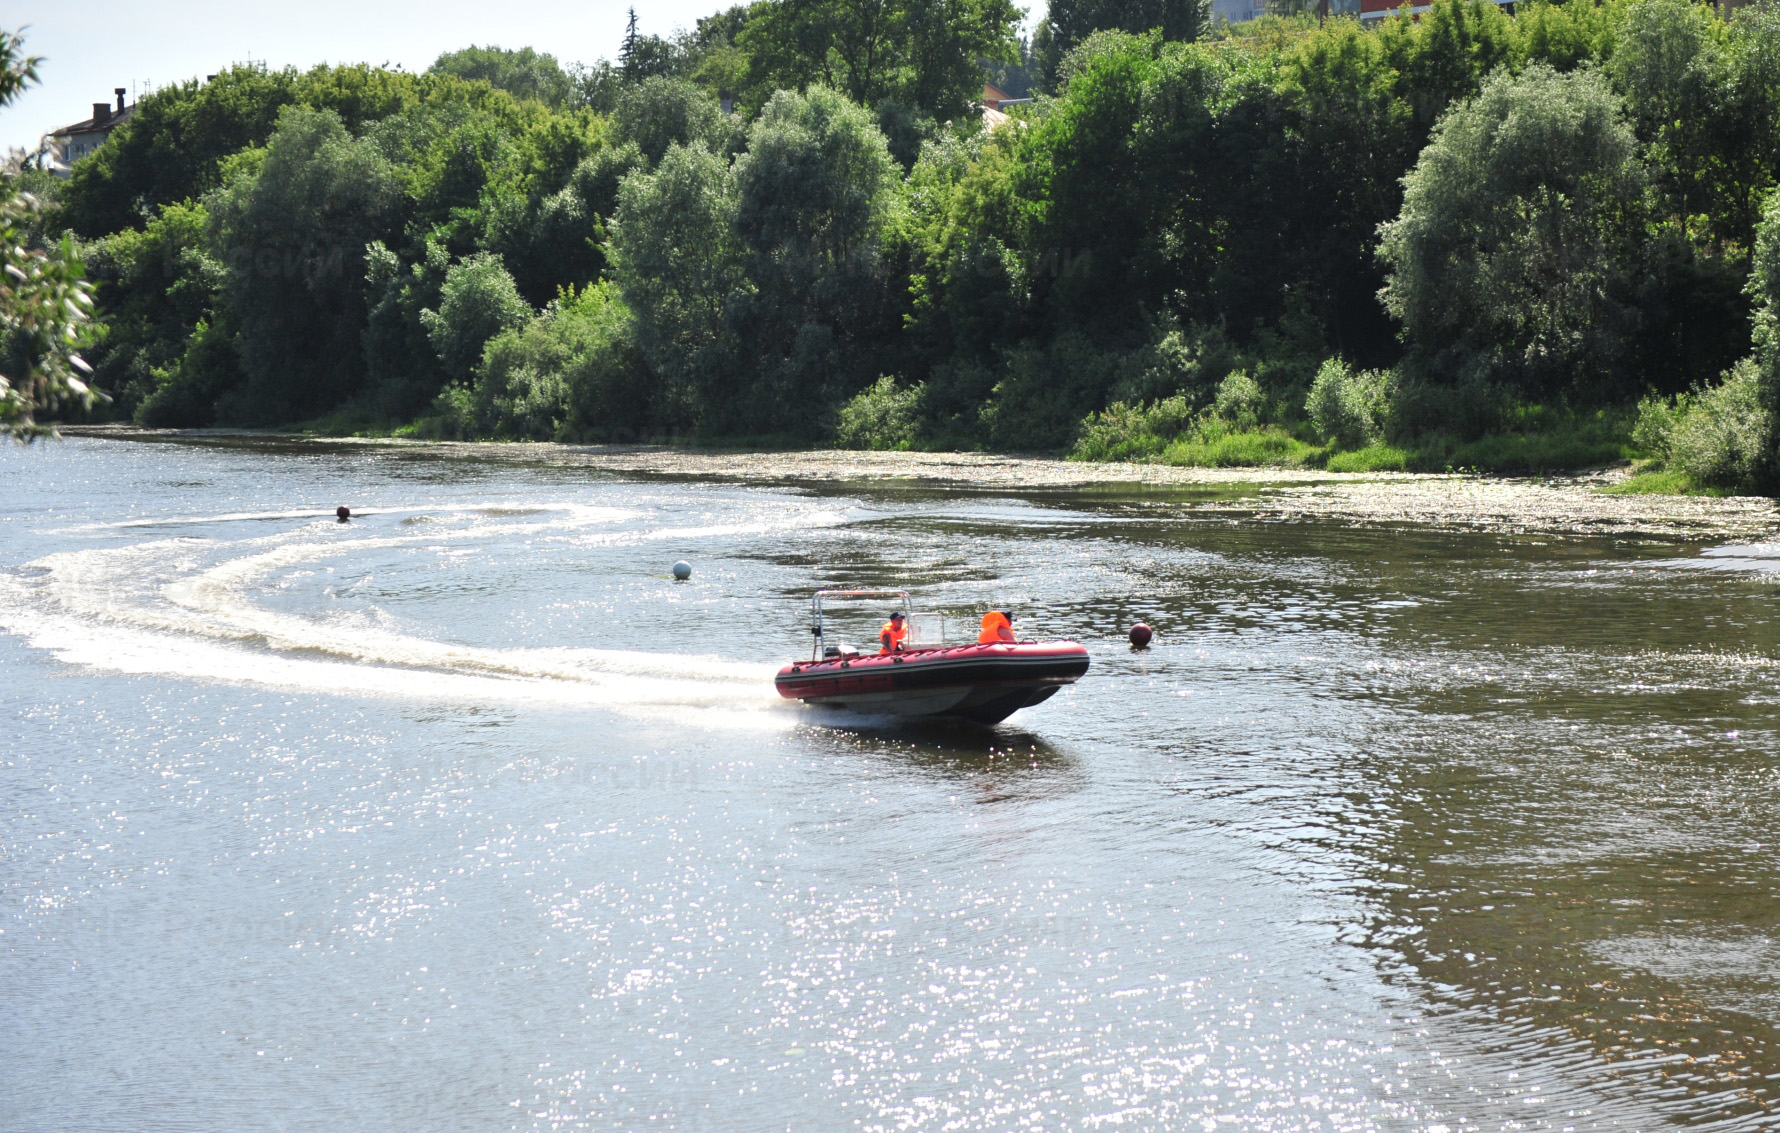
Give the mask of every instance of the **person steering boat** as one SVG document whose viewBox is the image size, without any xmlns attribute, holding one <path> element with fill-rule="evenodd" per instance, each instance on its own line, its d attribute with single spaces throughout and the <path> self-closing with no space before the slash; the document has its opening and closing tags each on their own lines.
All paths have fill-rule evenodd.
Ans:
<svg viewBox="0 0 1780 1133">
<path fill-rule="evenodd" d="M 908 631 L 904 611 L 896 610 L 890 614 L 889 619 L 880 630 L 879 638 L 881 646 L 880 653 L 891 653 L 904 651 Z"/>
</svg>

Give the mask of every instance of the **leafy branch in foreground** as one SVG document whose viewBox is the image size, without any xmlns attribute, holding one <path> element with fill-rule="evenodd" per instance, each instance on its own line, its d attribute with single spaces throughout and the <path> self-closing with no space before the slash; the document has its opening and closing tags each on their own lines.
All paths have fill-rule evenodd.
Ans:
<svg viewBox="0 0 1780 1133">
<path fill-rule="evenodd" d="M 42 205 L 34 195 L 17 192 L 0 203 L 0 434 L 26 440 L 45 431 L 35 424 L 35 413 L 70 402 L 89 407 L 98 396 L 83 379 L 91 370 L 75 350 L 83 327 L 92 317 L 92 297 L 71 238 L 65 235 L 54 252 L 26 247 L 27 235 Z M 22 35 L 0 28 L 0 106 L 4 106 L 37 81 L 40 57 L 24 56 Z"/>
<path fill-rule="evenodd" d="M 57 248 L 47 251 L 24 246 L 24 231 L 41 204 L 32 194 L 18 193 L 0 204 L 0 332 L 7 348 L 0 360 L 0 430 L 16 439 L 28 439 L 47 431 L 35 423 L 36 413 L 70 403 L 86 408 L 102 396 L 85 384 L 91 369 L 76 350 L 83 327 L 93 316 L 90 289 L 71 238 L 65 236 Z"/>
<path fill-rule="evenodd" d="M 0 28 L 0 106 L 6 105 L 27 87 L 35 84 L 38 80 L 38 65 L 43 61 L 41 57 L 23 55 L 23 36 L 19 33 Z"/>
</svg>

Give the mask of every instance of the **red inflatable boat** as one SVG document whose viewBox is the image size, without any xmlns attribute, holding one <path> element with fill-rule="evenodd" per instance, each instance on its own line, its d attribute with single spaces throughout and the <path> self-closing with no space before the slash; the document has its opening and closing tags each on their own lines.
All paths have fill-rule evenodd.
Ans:
<svg viewBox="0 0 1780 1133">
<path fill-rule="evenodd" d="M 789 664 L 778 672 L 775 684 L 781 696 L 811 703 L 841 706 L 856 712 L 925 717 L 951 717 L 987 724 L 997 723 L 1016 711 L 1040 703 L 1082 676 L 1090 666 L 1087 650 L 1076 642 L 1027 642 L 946 646 L 933 640 L 941 623 L 936 615 L 909 614 L 916 646 L 896 653 L 864 652 L 827 644 L 823 618 L 823 599 L 898 596 L 906 609 L 909 597 L 903 591 L 819 591 L 812 602 L 812 631 L 817 645 L 812 661 Z"/>
</svg>

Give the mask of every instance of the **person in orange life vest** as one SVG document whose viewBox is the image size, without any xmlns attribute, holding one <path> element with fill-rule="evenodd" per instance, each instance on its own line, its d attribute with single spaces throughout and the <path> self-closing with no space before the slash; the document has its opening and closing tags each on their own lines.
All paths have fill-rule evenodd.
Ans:
<svg viewBox="0 0 1780 1133">
<path fill-rule="evenodd" d="M 983 616 L 978 640 L 978 644 L 1011 643 L 1016 641 L 1012 626 L 1012 616 L 1004 611 L 991 611 Z"/>
<path fill-rule="evenodd" d="M 881 653 L 901 652 L 905 647 L 904 643 L 907 636 L 907 628 L 903 612 L 899 610 L 891 613 L 890 620 L 883 625 L 880 632 Z"/>
</svg>

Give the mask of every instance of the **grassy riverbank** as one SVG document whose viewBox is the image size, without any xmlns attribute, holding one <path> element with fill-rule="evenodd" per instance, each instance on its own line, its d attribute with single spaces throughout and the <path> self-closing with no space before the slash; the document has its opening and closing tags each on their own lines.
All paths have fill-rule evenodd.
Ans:
<svg viewBox="0 0 1780 1133">
<path fill-rule="evenodd" d="M 1650 455 L 1634 441 L 1635 412 L 1624 410 L 1573 411 L 1532 406 L 1504 415 L 1504 427 L 1468 441 L 1439 433 L 1414 440 L 1378 440 L 1352 447 L 1322 436 L 1311 422 L 1297 419 L 1284 424 L 1220 416 L 1216 409 L 1191 416 L 1171 413 L 1164 405 L 1114 408 L 1087 421 L 1081 437 L 1072 450 L 1009 450 L 1012 454 L 1096 462 L 1154 463 L 1181 467 L 1321 469 L 1336 472 L 1464 472 L 1518 474 L 1586 471 L 1648 460 Z M 401 420 L 343 411 L 285 426 L 280 431 L 318 437 L 394 438 L 412 440 L 524 441 L 543 438 L 494 435 L 440 435 L 436 419 Z M 811 448 L 808 438 L 790 434 L 705 435 L 662 431 L 631 438 L 637 442 L 723 450 L 758 449 L 793 451 Z M 986 451 L 975 445 L 944 444 L 940 438 L 915 435 L 880 444 L 837 444 L 835 448 L 934 452 Z M 1689 481 L 1671 476 L 1660 490 L 1687 491 Z"/>
<path fill-rule="evenodd" d="M 1170 440 L 1126 447 L 1115 456 L 1076 452 L 1075 460 L 1119 459 L 1191 467 L 1273 467 L 1316 468 L 1339 472 L 1471 472 L 1513 474 L 1580 471 L 1625 464 L 1646 457 L 1622 431 L 1588 428 L 1548 432 L 1521 432 L 1492 434 L 1471 442 L 1438 437 L 1407 445 L 1380 441 L 1350 450 L 1318 441 L 1279 426 L 1245 429 L 1209 428 Z M 1685 478 L 1673 480 L 1673 491 L 1687 490 Z"/>
<path fill-rule="evenodd" d="M 1729 491 L 1699 484 L 1683 470 L 1664 468 L 1633 440 L 1630 413 L 1600 413 L 1589 415 L 1530 415 L 1523 429 L 1494 433 L 1470 442 L 1439 436 L 1408 444 L 1379 441 L 1353 449 L 1318 440 L 1308 425 L 1292 430 L 1276 425 L 1233 428 L 1218 422 L 1200 423 L 1184 435 L 1166 437 L 1139 429 L 1113 443 L 1085 441 L 1066 457 L 1076 463 L 1157 465 L 1179 468 L 1250 470 L 1261 476 L 1271 471 L 1312 470 L 1349 474 L 1386 473 L 1461 473 L 1506 476 L 1579 475 L 1606 469 L 1625 469 L 1623 476 L 1601 490 L 1619 494 L 1727 496 Z M 397 423 L 337 414 L 290 427 L 283 431 L 315 438 L 387 439 L 425 442 L 443 439 L 428 435 L 425 423 Z M 809 447 L 794 437 L 753 436 L 704 439 L 663 435 L 639 439 L 641 443 L 698 451 L 797 453 Z M 912 444 L 892 451 L 948 454 L 958 450 Z M 1047 459 L 1060 454 L 1014 454 Z M 525 443 L 486 440 L 482 443 Z"/>
<path fill-rule="evenodd" d="M 1216 407 L 1194 414 L 1167 403 L 1145 406 L 1115 406 L 1087 421 L 1071 459 L 1151 461 L 1181 466 L 1240 467 L 1275 466 L 1318 468 L 1343 472 L 1478 472 L 1516 474 L 1577 471 L 1622 465 L 1651 457 L 1635 440 L 1637 412 L 1624 409 L 1579 411 L 1562 407 L 1524 406 L 1500 412 L 1495 426 L 1465 438 L 1440 429 L 1416 435 L 1389 435 L 1373 422 L 1350 429 L 1320 427 L 1304 415 L 1250 413 Z"/>
</svg>

